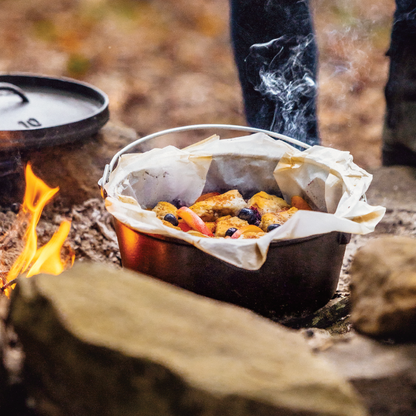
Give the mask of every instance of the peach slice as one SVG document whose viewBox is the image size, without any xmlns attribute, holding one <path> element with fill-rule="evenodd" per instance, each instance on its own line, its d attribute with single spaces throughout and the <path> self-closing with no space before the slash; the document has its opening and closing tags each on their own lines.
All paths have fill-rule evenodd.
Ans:
<svg viewBox="0 0 416 416">
<path fill-rule="evenodd" d="M 298 196 L 293 196 L 291 199 L 291 205 L 296 208 L 300 210 L 307 210 L 312 211 L 312 209 L 309 205 L 302 197 Z"/>
<path fill-rule="evenodd" d="M 206 225 L 200 217 L 190 209 L 187 207 L 181 207 L 177 212 L 178 216 L 182 218 L 188 226 L 189 226 L 193 229 L 200 232 L 205 235 L 213 238 L 213 234 Z"/>
<path fill-rule="evenodd" d="M 184 232 L 187 232 L 193 229 L 184 221 L 185 220 L 180 219 L 178 225 L 180 229 Z"/>
<path fill-rule="evenodd" d="M 261 233 L 261 235 L 264 235 L 264 233 L 262 229 L 254 225 L 247 225 L 237 230 L 231 237 L 233 239 L 237 239 L 243 234 L 250 232 Z"/>
</svg>

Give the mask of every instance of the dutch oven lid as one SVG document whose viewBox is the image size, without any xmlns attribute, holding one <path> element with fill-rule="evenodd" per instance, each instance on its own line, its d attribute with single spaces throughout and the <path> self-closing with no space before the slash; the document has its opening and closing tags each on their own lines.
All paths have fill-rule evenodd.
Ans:
<svg viewBox="0 0 416 416">
<path fill-rule="evenodd" d="M 17 149 L 38 148 L 66 143 L 92 136 L 109 120 L 108 97 L 100 90 L 88 84 L 66 78 L 56 78 L 27 74 L 0 75 L 0 151 L 9 151 Z"/>
</svg>

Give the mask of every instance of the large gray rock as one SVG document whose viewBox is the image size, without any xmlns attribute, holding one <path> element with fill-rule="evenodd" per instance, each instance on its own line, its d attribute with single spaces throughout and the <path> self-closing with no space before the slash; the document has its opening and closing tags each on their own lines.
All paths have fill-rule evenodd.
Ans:
<svg viewBox="0 0 416 416">
<path fill-rule="evenodd" d="M 355 328 L 360 332 L 376 338 L 390 338 L 398 340 L 416 340 L 416 239 L 405 237 L 388 236 L 371 240 L 367 244 L 357 251 L 351 267 L 351 320 Z"/>
<path fill-rule="evenodd" d="M 416 169 L 411 167 L 403 166 L 392 166 L 390 167 L 381 167 L 370 171 L 373 176 L 373 180 L 370 187 L 366 193 L 367 198 L 369 203 L 373 205 L 382 205 L 389 209 L 409 209 L 413 211 L 415 207 L 416 193 Z"/>
<path fill-rule="evenodd" d="M 416 388 L 416 344 L 409 344 L 387 345 L 363 336 L 356 335 L 345 339 L 341 339 L 320 351 L 319 355 L 330 362 L 330 364 L 336 367 L 338 372 L 351 382 L 360 394 L 372 416 L 414 416 L 416 412 L 415 392 Z"/>
<path fill-rule="evenodd" d="M 49 187 L 59 187 L 60 191 L 54 199 L 59 199 L 62 204 L 69 206 L 82 203 L 89 199 L 101 196 L 97 182 L 102 177 L 105 165 L 110 162 L 116 153 L 130 143 L 137 139 L 137 135 L 134 130 L 120 124 L 109 122 L 95 135 L 84 140 L 59 146 L 47 147 L 22 154 L 18 173 L 7 179 L 12 181 L 9 191 L 0 188 L 0 204 L 8 205 L 13 202 L 22 202 L 25 187 L 24 168 L 27 162 L 31 162 L 34 173 L 44 181 Z"/>
<path fill-rule="evenodd" d="M 105 164 L 109 163 L 115 154 L 124 147 L 138 138 L 135 131 L 122 125 L 109 122 L 102 128 L 98 134 L 82 142 L 61 146 L 53 147 L 31 152 L 28 159 L 32 162 L 34 172 L 52 187 L 60 186 L 59 199 L 66 205 L 80 204 L 91 198 L 101 196 L 97 183 L 102 176 Z"/>
<path fill-rule="evenodd" d="M 26 353 L 25 372 L 27 385 L 37 404 L 36 408 L 40 415 L 160 416 L 199 415 L 207 416 L 282 415 L 359 416 L 367 414 L 351 387 L 323 361 L 312 354 L 300 334 L 258 316 L 247 310 L 201 297 L 140 274 L 96 264 L 81 263 L 59 276 L 40 275 L 29 279 L 20 279 L 12 297 L 10 317 Z"/>
</svg>

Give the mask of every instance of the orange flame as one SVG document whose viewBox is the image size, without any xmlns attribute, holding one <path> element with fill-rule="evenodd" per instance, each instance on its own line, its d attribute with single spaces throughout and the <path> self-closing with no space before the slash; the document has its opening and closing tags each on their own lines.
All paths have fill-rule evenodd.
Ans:
<svg viewBox="0 0 416 416">
<path fill-rule="evenodd" d="M 37 244 L 38 240 L 36 230 L 37 225 L 39 221 L 44 207 L 58 191 L 60 188 L 50 188 L 40 179 L 34 175 L 30 164 L 27 164 L 25 173 L 26 185 L 24 199 L 20 211 L 30 219 L 24 237 L 25 245 L 23 250 L 12 266 L 7 276 L 6 283 L 10 282 L 21 274 L 26 272 L 26 278 L 41 273 L 56 275 L 60 274 L 66 267 L 66 263 L 62 262 L 60 251 L 70 230 L 71 221 L 67 220 L 63 220 L 58 230 L 52 237 L 48 243 L 38 249 Z M 70 259 L 71 266 L 73 264 L 75 255 L 71 252 Z M 5 293 L 8 297 L 10 294 L 10 287 L 6 287 Z"/>
</svg>

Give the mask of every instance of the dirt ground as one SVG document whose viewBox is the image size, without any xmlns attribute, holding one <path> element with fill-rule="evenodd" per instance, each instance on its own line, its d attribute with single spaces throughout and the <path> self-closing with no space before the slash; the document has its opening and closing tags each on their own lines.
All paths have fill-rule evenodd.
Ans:
<svg viewBox="0 0 416 416">
<path fill-rule="evenodd" d="M 245 124 L 240 90 L 230 44 L 228 2 L 223 0 L 39 0 L 30 3 L 26 0 L 0 0 L 0 73 L 27 72 L 53 76 L 65 76 L 89 82 L 109 94 L 111 119 L 122 122 L 136 130 L 141 135 L 176 126 L 200 123 Z M 387 77 L 388 59 L 384 56 L 388 48 L 394 1 L 360 0 L 311 0 L 320 55 L 319 96 L 319 118 L 322 141 L 324 145 L 350 151 L 356 163 L 365 169 L 380 166 L 380 145 L 385 104 L 383 90 Z"/>
</svg>

